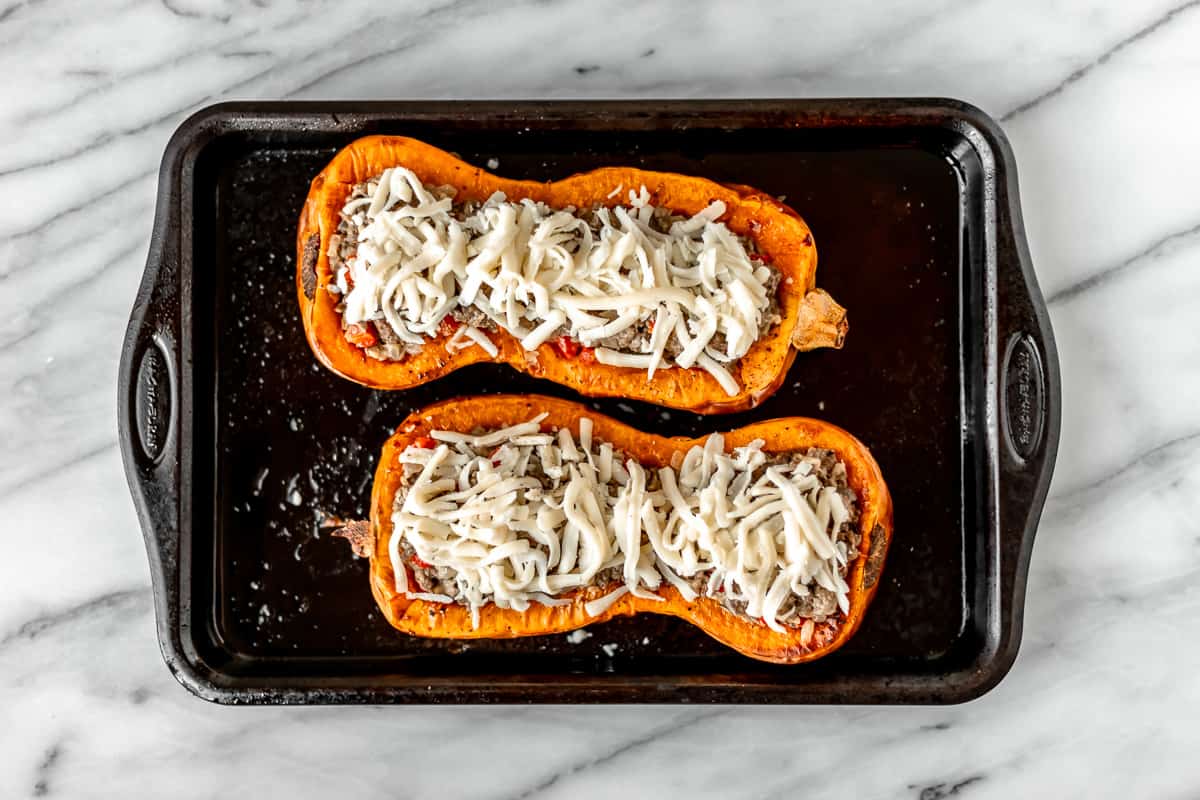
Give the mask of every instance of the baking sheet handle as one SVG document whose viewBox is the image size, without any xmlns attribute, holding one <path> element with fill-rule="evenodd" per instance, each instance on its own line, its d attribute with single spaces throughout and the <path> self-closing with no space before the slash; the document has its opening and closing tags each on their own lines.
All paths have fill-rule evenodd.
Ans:
<svg viewBox="0 0 1200 800">
<path fill-rule="evenodd" d="M 1007 190 L 1007 211 L 1001 211 L 997 245 L 997 322 L 996 333 L 998 369 L 995 403 L 999 429 L 999 462 L 1001 494 L 998 505 L 1000 536 L 999 577 L 1002 597 L 1010 599 L 1000 613 L 1008 618 L 1007 641 L 999 646 L 1009 651 L 1007 660 L 1014 658 L 1021 634 L 1025 588 L 1036 529 L 1047 494 L 1057 452 L 1061 407 L 1061 393 L 1058 357 L 1049 315 L 1037 283 L 1024 231 L 1013 168 L 999 181 Z M 1010 154 L 1002 163 L 1015 164 Z"/>
<path fill-rule="evenodd" d="M 180 495 L 182 423 L 181 406 L 181 346 L 179 240 L 180 210 L 166 187 L 179 163 L 177 148 L 169 147 L 160 174 L 159 197 L 147 263 L 125 335 L 118 376 L 118 418 L 119 440 L 126 477 L 137 512 L 149 558 L 160 644 L 166 657 L 169 653 L 166 643 L 176 638 L 179 592 L 166 590 L 170 586 L 178 587 L 180 526 L 183 513 Z M 167 657 L 168 665 L 178 674 L 173 658 Z"/>
</svg>

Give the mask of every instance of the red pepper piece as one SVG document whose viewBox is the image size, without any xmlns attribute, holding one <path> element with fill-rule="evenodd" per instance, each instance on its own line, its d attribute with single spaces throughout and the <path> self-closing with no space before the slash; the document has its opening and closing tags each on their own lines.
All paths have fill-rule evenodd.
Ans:
<svg viewBox="0 0 1200 800">
<path fill-rule="evenodd" d="M 565 358 L 572 359 L 579 355 L 581 348 L 580 343 L 567 336 L 561 336 L 553 340 L 553 347 L 559 354 Z"/>
</svg>

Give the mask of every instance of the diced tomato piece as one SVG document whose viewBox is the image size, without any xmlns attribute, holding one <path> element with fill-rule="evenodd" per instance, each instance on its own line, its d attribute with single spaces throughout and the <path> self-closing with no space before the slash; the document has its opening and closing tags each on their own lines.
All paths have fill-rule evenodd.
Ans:
<svg viewBox="0 0 1200 800">
<path fill-rule="evenodd" d="M 344 333 L 346 339 L 357 347 L 364 348 L 372 347 L 378 344 L 378 338 L 371 324 L 372 323 L 355 323 L 347 326 Z"/>
<path fill-rule="evenodd" d="M 559 354 L 565 358 L 572 359 L 579 355 L 581 348 L 580 343 L 573 339 L 565 335 L 556 338 L 553 342 L 553 347 Z"/>
<path fill-rule="evenodd" d="M 462 325 L 460 321 L 447 314 L 440 322 L 438 328 L 439 335 L 450 336 L 454 334 Z"/>
<path fill-rule="evenodd" d="M 752 259 L 759 261 L 765 264 L 772 264 L 773 258 L 770 254 L 766 253 L 757 253 L 751 256 Z"/>
<path fill-rule="evenodd" d="M 423 560 L 415 554 L 410 559 L 413 564 L 419 568 L 426 569 L 430 568 L 433 566 Z"/>
<path fill-rule="evenodd" d="M 596 362 L 595 349 L 590 347 L 584 347 L 580 349 L 579 359 L 581 362 L 590 364 Z"/>
<path fill-rule="evenodd" d="M 422 436 L 415 439 L 414 438 L 413 445 L 422 449 L 434 449 L 438 446 L 436 440 L 427 436 Z"/>
</svg>

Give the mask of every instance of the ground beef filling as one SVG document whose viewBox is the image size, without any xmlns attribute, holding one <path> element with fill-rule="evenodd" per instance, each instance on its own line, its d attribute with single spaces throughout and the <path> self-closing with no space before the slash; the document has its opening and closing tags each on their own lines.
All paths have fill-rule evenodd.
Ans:
<svg viewBox="0 0 1200 800">
<path fill-rule="evenodd" d="M 778 464 L 796 464 L 805 459 L 813 463 L 813 472 L 821 483 L 835 487 L 849 510 L 849 516 L 833 535 L 835 543 L 845 543 L 849 564 L 859 555 L 861 539 L 857 524 L 860 517 L 856 494 L 848 485 L 845 466 L 831 449 L 810 448 L 803 452 L 773 456 L 753 474 L 756 481 L 767 466 Z M 836 593 L 814 584 L 807 595 L 791 594 L 780 611 L 781 617 L 794 610 L 794 616 L 783 624 L 799 625 L 808 617 L 819 623 L 838 614 Z M 705 594 L 712 574 L 711 570 L 698 573 L 685 579 L 694 590 Z M 722 602 L 726 607 L 743 615 L 745 603 L 731 599 Z M 846 571 L 841 570 L 843 579 Z"/>
<path fill-rule="evenodd" d="M 861 539 L 857 524 L 860 517 L 856 494 L 848 485 L 845 466 L 831 449 L 809 448 L 804 451 L 773 455 L 753 473 L 753 481 L 757 480 L 768 466 L 780 464 L 796 464 L 806 460 L 812 463 L 813 473 L 822 484 L 835 486 L 845 503 L 850 515 L 833 534 L 835 544 L 844 544 L 847 550 L 847 565 L 852 564 L 859 554 Z M 783 625 L 799 628 L 808 618 L 818 623 L 840 616 L 835 593 L 813 583 L 807 595 L 792 593 L 780 611 Z M 447 567 L 433 567 L 420 561 L 411 546 L 402 539 L 400 543 L 400 551 L 421 591 L 456 597 L 454 570 Z M 730 612 L 747 619 L 744 601 L 723 598 L 719 584 L 710 596 L 708 589 L 713 570 L 705 570 L 683 578 L 698 594 L 715 598 Z M 597 573 L 593 586 L 616 588 L 625 581 L 621 567 L 611 567 Z M 394 502 L 396 509 L 402 505 L 407 489 L 420 472 L 419 465 L 405 464 L 401 477 L 401 485 Z M 527 475 L 538 478 L 546 490 L 553 488 L 556 482 L 545 474 L 540 458 L 535 451 L 531 457 Z M 653 492 L 662 487 L 657 472 L 650 470 L 647 474 L 647 490 Z M 624 461 L 629 457 L 621 451 L 614 449 L 614 459 Z M 484 429 L 476 428 L 470 432 L 474 435 L 485 433 Z M 848 568 L 842 568 L 839 572 L 844 579 Z M 457 602 L 465 606 L 466 600 L 461 598 Z M 476 451 L 476 455 L 488 455 L 482 451 Z M 543 545 L 536 545 L 540 549 L 547 551 Z"/>
<path fill-rule="evenodd" d="M 368 355 L 379 360 L 402 360 L 420 351 L 422 346 L 404 342 L 384 318 L 365 323 L 378 343 L 363 348 Z M 355 253 L 359 230 L 351 216 L 340 214 L 339 228 L 331 237 L 327 254 L 332 272 L 336 274 Z M 613 336 L 595 342 L 597 346 L 624 353 L 639 354 L 648 352 L 654 320 L 647 318 Z M 758 337 L 762 338 L 781 321 L 779 294 L 783 274 L 769 264 L 770 275 L 765 284 L 769 305 L 760 321 Z M 474 306 L 456 306 L 449 315 L 459 323 L 490 332 L 498 330 L 498 326 L 482 311 Z M 655 208 L 649 226 L 660 233 L 666 233 L 672 224 L 687 218 L 663 208 Z M 450 216 L 463 223 L 483 205 L 475 200 L 453 205 Z M 551 335 L 550 342 L 570 339 L 569 351 L 576 353 L 586 348 L 569 334 L 569 328 L 563 325 Z M 367 181 L 354 187 L 346 202 L 374 193 L 375 181 Z M 602 224 L 595 212 L 597 205 L 578 214 L 595 231 L 599 231 Z M 752 238 L 737 236 L 739 240 L 753 260 L 761 260 L 757 246 Z M 453 186 L 429 187 L 429 192 L 438 198 L 454 197 L 456 190 Z M 723 353 L 727 346 L 725 334 L 719 332 L 710 340 L 710 347 Z M 676 357 L 683 350 L 675 337 L 671 337 L 665 348 L 666 355 Z M 593 312 L 598 316 L 615 320 L 615 312 Z M 566 246 L 572 252 L 579 247 L 579 241 Z M 344 312 L 344 303 L 339 300 L 338 313 Z M 330 284 L 330 292 L 337 292 L 337 286 Z M 343 320 L 343 330 L 349 325 Z"/>
</svg>

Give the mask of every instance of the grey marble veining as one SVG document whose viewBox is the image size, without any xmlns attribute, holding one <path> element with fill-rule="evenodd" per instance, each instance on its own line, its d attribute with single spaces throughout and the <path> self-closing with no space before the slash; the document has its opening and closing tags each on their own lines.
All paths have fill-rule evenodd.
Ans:
<svg viewBox="0 0 1200 800">
<path fill-rule="evenodd" d="M 1200 289 L 1200 158 L 1197 154 L 1200 1 L 1124 3 L 1081 0 L 879 3 L 856 0 L 817 10 L 778 2 L 614 4 L 547 2 L 358 3 L 16 0 L 0 9 L 0 512 L 5 521 L 0 582 L 0 796 L 350 796 L 532 798 L 635 796 L 1004 798 L 1029 796 L 1186 797 L 1200 795 Z M 114 380 L 122 336 L 147 249 L 159 157 L 171 132 L 192 110 L 224 98 L 853 96 L 900 94 L 961 96 L 1002 120 L 1016 150 L 1031 250 L 1052 314 L 1063 367 L 1064 419 L 1058 470 L 1034 551 L 1022 651 L 1009 678 L 980 701 L 951 708 L 606 708 L 254 709 L 213 707 L 177 687 L 157 655 L 145 557 L 116 450 Z"/>
</svg>

